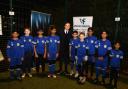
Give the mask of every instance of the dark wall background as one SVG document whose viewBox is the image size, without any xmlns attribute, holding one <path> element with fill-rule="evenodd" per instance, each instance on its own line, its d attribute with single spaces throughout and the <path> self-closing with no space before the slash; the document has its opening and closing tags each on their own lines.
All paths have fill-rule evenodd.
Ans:
<svg viewBox="0 0 128 89">
<path fill-rule="evenodd" d="M 31 10 L 38 11 L 45 13 L 52 14 L 52 24 L 55 24 L 58 30 L 62 30 L 65 22 L 67 21 L 72 23 L 72 17 L 75 16 L 94 16 L 93 26 L 95 29 L 95 35 L 99 37 L 99 34 L 101 30 L 107 30 L 109 33 L 109 37 L 113 43 L 115 38 L 115 33 L 117 24 L 118 24 L 118 31 L 116 39 L 117 39 L 120 41 L 121 41 L 123 51 L 125 52 L 125 57 L 127 57 L 128 53 L 128 35 L 127 37 L 128 31 L 128 15 L 127 17 L 128 11 L 128 0 L 120 0 L 120 9 L 118 10 L 118 3 L 119 0 L 11 0 L 13 1 L 12 4 L 13 9 L 15 12 L 15 16 L 13 16 L 13 30 L 15 30 L 19 31 L 20 34 L 23 34 L 23 31 L 24 27 L 30 27 L 30 20 Z M 5 52 L 5 50 L 7 41 L 10 37 L 11 30 L 10 29 L 10 17 L 8 14 L 8 13 L 10 9 L 10 0 L 0 0 L 0 14 L 2 15 L 3 25 L 3 36 L 0 36 L 0 48 L 6 57 Z M 117 22 L 114 21 L 114 20 L 118 13 L 118 11 L 119 11 L 119 16 L 121 17 L 121 21 L 117 23 Z M 128 60 L 126 59 L 125 59 L 126 61 Z"/>
</svg>

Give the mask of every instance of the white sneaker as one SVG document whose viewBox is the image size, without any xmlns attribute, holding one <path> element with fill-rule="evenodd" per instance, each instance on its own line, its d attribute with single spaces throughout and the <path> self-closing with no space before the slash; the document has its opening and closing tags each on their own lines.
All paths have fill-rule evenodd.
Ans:
<svg viewBox="0 0 128 89">
<path fill-rule="evenodd" d="M 74 73 L 72 70 L 70 73 L 70 75 L 71 77 Z"/>
<path fill-rule="evenodd" d="M 48 78 L 52 77 L 50 76 L 52 75 L 48 74 Z"/>
<path fill-rule="evenodd" d="M 79 81 L 82 81 L 83 77 L 79 77 Z"/>
<path fill-rule="evenodd" d="M 53 74 L 53 78 L 56 78 L 58 76 L 54 75 Z"/>
<path fill-rule="evenodd" d="M 85 83 L 86 79 L 86 77 L 84 77 L 81 79 L 81 83 Z"/>
<path fill-rule="evenodd" d="M 77 71 L 74 77 L 77 78 L 79 75 Z"/>
<path fill-rule="evenodd" d="M 24 75 L 23 73 L 21 77 L 24 78 L 25 78 L 26 74 L 24 72 Z"/>
<path fill-rule="evenodd" d="M 34 70 L 32 71 L 36 71 L 36 68 L 34 67 L 30 69 Z"/>
<path fill-rule="evenodd" d="M 30 74 L 29 72 L 28 75 L 31 79 L 32 75 L 31 72 Z"/>
</svg>

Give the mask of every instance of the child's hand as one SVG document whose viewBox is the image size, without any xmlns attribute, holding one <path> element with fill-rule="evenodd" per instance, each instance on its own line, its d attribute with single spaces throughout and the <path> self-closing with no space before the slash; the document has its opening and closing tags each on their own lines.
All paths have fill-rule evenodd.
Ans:
<svg viewBox="0 0 128 89">
<path fill-rule="evenodd" d="M 48 52 L 47 55 L 48 59 L 50 55 L 49 54 Z"/>
<path fill-rule="evenodd" d="M 35 54 L 35 58 L 38 58 L 38 56 L 39 55 Z"/>
<path fill-rule="evenodd" d="M 21 60 L 22 61 L 25 59 L 22 57 Z"/>
<path fill-rule="evenodd" d="M 8 58 L 9 63 L 11 60 L 11 58 Z"/>
<path fill-rule="evenodd" d="M 56 56 L 57 59 L 59 57 L 59 53 L 57 53 Z"/>
<path fill-rule="evenodd" d="M 84 59 L 84 61 L 87 61 L 88 60 L 88 56 L 85 56 Z"/>
<path fill-rule="evenodd" d="M 78 58 L 79 57 L 75 56 L 75 59 L 78 60 Z"/>
<path fill-rule="evenodd" d="M 71 54 L 69 54 L 70 59 L 71 58 Z"/>
<path fill-rule="evenodd" d="M 103 61 L 104 58 L 102 57 L 98 57 L 99 60 Z"/>
<path fill-rule="evenodd" d="M 43 58 L 44 56 L 44 60 L 46 58 L 46 54 L 44 54 Z"/>
</svg>

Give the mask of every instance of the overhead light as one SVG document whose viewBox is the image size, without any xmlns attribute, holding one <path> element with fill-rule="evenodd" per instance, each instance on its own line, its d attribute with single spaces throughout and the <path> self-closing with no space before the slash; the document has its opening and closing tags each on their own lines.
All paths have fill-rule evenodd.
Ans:
<svg viewBox="0 0 128 89">
<path fill-rule="evenodd" d="M 115 17 L 115 21 L 119 22 L 120 21 L 120 17 Z"/>
<path fill-rule="evenodd" d="M 15 12 L 13 11 L 9 11 L 9 15 L 11 16 L 15 15 Z"/>
</svg>

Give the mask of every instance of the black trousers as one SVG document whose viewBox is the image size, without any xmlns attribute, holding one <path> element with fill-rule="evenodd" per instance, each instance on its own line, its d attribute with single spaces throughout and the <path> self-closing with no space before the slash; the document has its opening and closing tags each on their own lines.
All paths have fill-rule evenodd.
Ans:
<svg viewBox="0 0 128 89">
<path fill-rule="evenodd" d="M 65 56 L 64 58 L 64 56 L 60 58 L 59 63 L 59 71 L 62 71 L 63 65 L 64 65 L 65 70 L 63 71 L 68 72 L 68 68 L 69 60 L 69 56 Z"/>
<path fill-rule="evenodd" d="M 88 65 L 87 67 L 88 62 L 86 61 L 84 61 L 82 65 L 82 70 L 83 74 L 81 75 L 86 76 L 88 72 Z"/>
<path fill-rule="evenodd" d="M 63 70 L 68 73 L 68 69 L 69 59 L 69 43 L 65 42 L 67 43 L 61 44 L 60 52 L 59 63 L 59 71 L 62 71 L 63 67 L 63 64 L 65 69 Z"/>
<path fill-rule="evenodd" d="M 78 65 L 78 71 L 80 76 L 86 76 L 87 78 L 89 66 L 90 65 L 88 61 L 84 61 L 83 63 Z M 94 64 L 91 64 L 91 76 L 93 76 Z"/>
<path fill-rule="evenodd" d="M 113 79 L 114 81 L 114 87 L 117 87 L 117 83 L 119 71 L 118 68 L 112 67 L 110 69 L 110 84 L 112 84 Z"/>
<path fill-rule="evenodd" d="M 45 70 L 45 62 L 44 55 L 42 54 L 38 54 L 38 59 L 37 57 L 35 63 L 36 61 L 36 71 L 38 74 L 39 70 L 39 68 L 41 64 L 42 70 L 43 73 Z"/>
<path fill-rule="evenodd" d="M 24 56 L 24 59 L 22 63 L 22 69 L 23 73 L 31 73 L 31 68 L 32 58 L 33 56 L 31 52 L 26 52 Z"/>
<path fill-rule="evenodd" d="M 79 76 L 83 77 L 84 75 L 84 65 L 82 64 L 78 64 L 78 70 Z"/>
<path fill-rule="evenodd" d="M 90 62 L 88 61 L 84 63 L 84 69 L 86 74 L 85 75 L 87 78 L 88 76 L 88 72 L 90 72 L 91 78 L 93 76 L 95 63 L 94 62 Z"/>
</svg>

